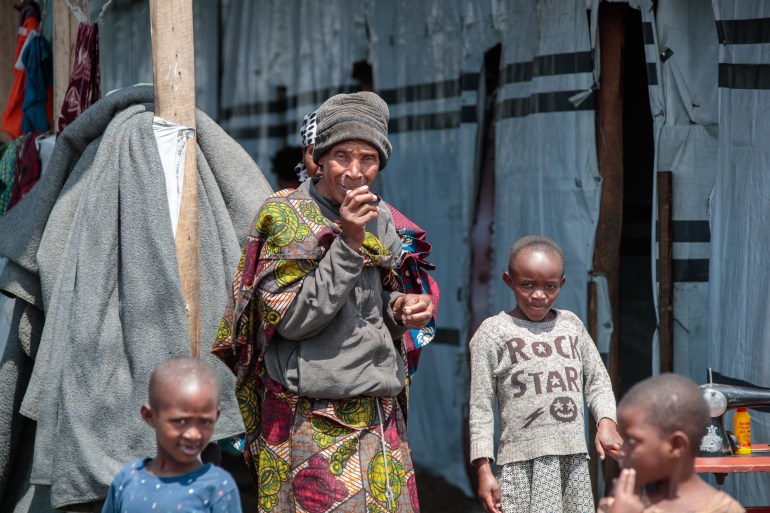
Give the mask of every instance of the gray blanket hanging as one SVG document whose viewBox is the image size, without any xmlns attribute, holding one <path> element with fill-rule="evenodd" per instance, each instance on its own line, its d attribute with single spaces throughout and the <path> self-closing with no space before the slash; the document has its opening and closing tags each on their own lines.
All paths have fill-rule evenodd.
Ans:
<svg viewBox="0 0 770 513">
<path fill-rule="evenodd" d="M 28 310 L 26 329 L 16 328 L 9 338 L 8 362 L 0 363 L 0 383 L 17 391 L 0 397 L 0 416 L 14 415 L 22 396 L 21 413 L 37 422 L 31 482 L 39 489 L 49 488 L 53 508 L 76 509 L 77 505 L 101 499 L 117 470 L 128 461 L 155 453 L 154 435 L 137 413 L 145 399 L 149 373 L 161 360 L 189 354 L 186 319 L 161 163 L 152 130 L 152 87 L 132 87 L 113 93 L 92 106 L 60 134 L 47 173 L 25 199 L 0 220 L 0 254 L 10 260 L 0 280 L 0 289 L 19 298 L 19 315 Z M 201 354 L 218 370 L 222 384 L 222 415 L 217 427 L 217 439 L 243 431 L 240 414 L 233 393 L 234 379 L 226 368 L 210 357 L 208 346 L 213 339 L 251 221 L 271 188 L 250 156 L 211 119 L 197 111 L 201 290 Z M 25 471 L 22 457 L 14 457 L 13 448 L 28 421 L 16 417 L 0 433 L 0 483 Z M 46 322 L 40 333 L 43 310 Z"/>
</svg>

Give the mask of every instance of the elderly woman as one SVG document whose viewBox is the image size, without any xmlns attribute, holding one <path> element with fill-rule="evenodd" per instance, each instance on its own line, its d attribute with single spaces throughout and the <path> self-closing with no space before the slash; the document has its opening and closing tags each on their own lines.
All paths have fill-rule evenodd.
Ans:
<svg viewBox="0 0 770 513">
<path fill-rule="evenodd" d="M 427 294 L 404 294 L 394 268 L 403 247 L 389 211 L 368 188 L 390 157 L 391 147 L 387 137 L 388 108 L 384 101 L 371 92 L 330 97 L 319 109 L 313 158 L 319 166 L 319 176 L 303 183 L 297 190 L 277 192 L 263 204 L 246 246 L 234 285 L 234 296 L 224 316 L 213 350 L 238 375 L 238 395 L 247 432 L 244 453 L 259 491 L 259 511 L 360 511 L 419 512 L 419 508 L 402 407 L 406 375 L 406 348 L 402 339 L 407 330 L 425 327 L 433 317 L 433 306 Z"/>
</svg>

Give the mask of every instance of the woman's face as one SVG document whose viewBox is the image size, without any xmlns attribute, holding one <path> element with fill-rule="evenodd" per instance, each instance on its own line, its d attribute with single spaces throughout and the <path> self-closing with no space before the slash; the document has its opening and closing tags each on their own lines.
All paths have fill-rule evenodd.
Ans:
<svg viewBox="0 0 770 513">
<path fill-rule="evenodd" d="M 370 186 L 376 177 L 379 170 L 380 159 L 378 151 L 371 145 L 363 141 L 353 140 L 339 143 L 321 157 L 320 162 L 322 173 L 321 179 L 316 186 L 319 193 L 325 198 L 338 204 L 343 204 L 348 191 L 364 185 Z"/>
<path fill-rule="evenodd" d="M 309 179 L 318 176 L 318 172 L 319 166 L 314 162 L 313 158 L 313 154 L 314 144 L 309 144 L 305 149 L 303 156 L 304 164 L 306 168 Z"/>
</svg>

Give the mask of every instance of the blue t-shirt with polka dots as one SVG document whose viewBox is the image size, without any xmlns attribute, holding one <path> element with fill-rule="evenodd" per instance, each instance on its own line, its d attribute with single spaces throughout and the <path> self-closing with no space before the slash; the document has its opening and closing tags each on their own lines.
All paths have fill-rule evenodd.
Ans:
<svg viewBox="0 0 770 513">
<path fill-rule="evenodd" d="M 175 477 L 158 477 L 147 472 L 145 466 L 151 459 L 147 458 L 134 461 L 125 466 L 114 479 L 110 487 L 102 513 L 242 513 L 241 504 L 237 486 L 232 476 L 225 470 L 210 463 L 191 473 Z"/>
</svg>

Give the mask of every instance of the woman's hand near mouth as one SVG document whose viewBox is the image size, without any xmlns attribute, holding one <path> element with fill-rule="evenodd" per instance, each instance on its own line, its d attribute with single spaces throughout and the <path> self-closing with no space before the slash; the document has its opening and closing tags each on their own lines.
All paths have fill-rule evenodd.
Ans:
<svg viewBox="0 0 770 513">
<path fill-rule="evenodd" d="M 358 252 L 364 240 L 366 224 L 378 218 L 377 196 L 369 191 L 369 187 L 364 185 L 347 191 L 345 199 L 340 208 L 342 239 L 347 245 Z"/>
</svg>

